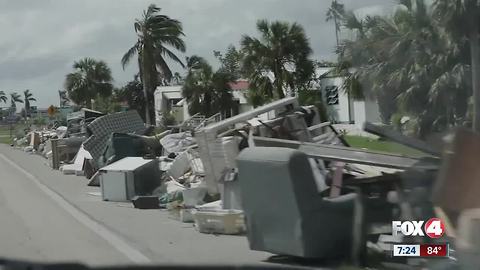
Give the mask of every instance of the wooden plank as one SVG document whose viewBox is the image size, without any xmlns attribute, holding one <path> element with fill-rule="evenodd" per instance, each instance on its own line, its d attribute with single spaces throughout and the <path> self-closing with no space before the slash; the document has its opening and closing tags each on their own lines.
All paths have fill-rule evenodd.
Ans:
<svg viewBox="0 0 480 270">
<path fill-rule="evenodd" d="M 304 152 L 311 157 L 334 161 L 341 161 L 347 163 L 362 164 L 395 169 L 409 169 L 421 161 L 419 159 L 385 154 L 371 153 L 368 152 L 350 148 L 340 149 L 336 149 L 325 147 L 322 145 L 317 146 L 307 145 L 301 145 L 298 149 Z M 420 164 L 416 167 L 420 169 L 433 170 L 438 169 L 438 165 L 428 164 Z"/>
<path fill-rule="evenodd" d="M 313 131 L 317 129 L 326 127 L 332 124 L 329 122 L 325 122 L 309 127 L 308 128 L 309 131 Z"/>
<path fill-rule="evenodd" d="M 408 157 L 358 149 L 351 148 L 343 146 L 338 146 L 309 143 L 287 140 L 259 137 L 254 137 L 255 146 L 278 147 L 284 147 L 297 149 L 304 152 L 309 156 L 315 158 L 332 161 L 338 161 L 347 163 L 362 164 L 388 168 L 401 169 L 408 169 L 415 165 L 417 169 L 434 170 L 438 169 L 438 165 L 436 161 L 420 163 L 420 159 L 411 157 Z"/>
<path fill-rule="evenodd" d="M 315 142 L 319 142 L 330 138 L 333 133 L 326 133 L 319 135 L 313 138 L 312 141 Z"/>
<path fill-rule="evenodd" d="M 203 131 L 207 133 L 216 133 L 216 131 L 229 126 L 248 120 L 257 116 L 264 113 L 277 109 L 281 108 L 288 105 L 292 105 L 296 106 L 298 102 L 295 97 L 290 97 L 281 99 L 254 109 L 226 119 L 222 121 L 215 123 L 203 128 Z"/>
<path fill-rule="evenodd" d="M 333 168 L 334 167 L 335 169 L 333 175 L 333 179 L 330 192 L 330 198 L 335 198 L 339 196 L 340 196 L 343 180 L 343 170 L 346 164 L 342 162 L 334 162 Z"/>
</svg>

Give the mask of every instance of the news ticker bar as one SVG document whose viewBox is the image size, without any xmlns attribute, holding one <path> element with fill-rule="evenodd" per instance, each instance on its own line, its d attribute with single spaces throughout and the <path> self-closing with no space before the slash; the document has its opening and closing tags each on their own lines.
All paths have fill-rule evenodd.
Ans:
<svg viewBox="0 0 480 270">
<path fill-rule="evenodd" d="M 449 254 L 449 244 L 393 244 L 393 256 L 396 257 L 447 257 Z"/>
</svg>

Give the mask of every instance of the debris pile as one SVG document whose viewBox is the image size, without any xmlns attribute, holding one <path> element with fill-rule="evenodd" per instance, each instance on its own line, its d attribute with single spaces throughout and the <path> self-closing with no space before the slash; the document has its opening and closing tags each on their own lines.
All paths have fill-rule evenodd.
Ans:
<svg viewBox="0 0 480 270">
<path fill-rule="evenodd" d="M 372 253 L 387 264 L 410 263 L 404 258 L 392 258 L 392 243 L 439 243 L 435 239 L 417 238 L 400 239 L 392 234 L 392 220 L 428 220 L 433 217 L 440 217 L 448 224 L 460 216 L 459 227 L 468 229 L 456 232 L 450 224 L 439 242 L 459 243 L 459 247 L 470 260 L 478 250 L 478 245 L 469 234 L 479 227 L 473 223 L 479 216 L 480 201 L 477 195 L 474 178 L 480 175 L 475 154 L 480 151 L 480 135 L 461 130 L 455 132 L 452 141 L 445 143 L 445 149 L 435 148 L 420 140 L 408 138 L 397 132 L 367 122 L 363 131 L 417 150 L 421 155 L 410 156 L 379 152 L 351 147 L 340 132 L 329 122 L 322 122 L 314 106 L 299 106 L 296 97 L 282 99 L 235 116 L 221 120 L 217 116 L 199 121 L 187 121 L 178 127 L 160 132 L 146 126 L 136 111 L 131 111 L 106 115 L 86 110 L 72 118 L 68 127 L 59 127 L 53 130 L 33 131 L 15 143 L 26 151 L 40 153 L 48 159 L 50 166 L 67 174 L 83 175 L 89 179 L 89 185 L 99 186 L 104 201 L 131 201 L 134 208 L 142 209 L 167 209 L 171 217 L 185 223 L 194 223 L 199 233 L 246 234 L 252 249 L 305 258 L 336 258 L 342 256 L 357 264 L 364 264 Z"/>
</svg>

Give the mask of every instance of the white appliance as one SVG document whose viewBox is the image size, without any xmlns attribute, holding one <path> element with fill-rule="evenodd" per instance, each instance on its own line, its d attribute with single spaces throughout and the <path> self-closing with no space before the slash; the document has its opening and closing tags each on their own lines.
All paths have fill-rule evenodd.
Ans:
<svg viewBox="0 0 480 270">
<path fill-rule="evenodd" d="M 100 183 L 103 201 L 130 201 L 134 196 L 141 195 L 150 195 L 160 184 L 160 173 L 159 164 L 157 159 L 144 159 L 141 157 L 126 157 L 100 169 Z"/>
</svg>

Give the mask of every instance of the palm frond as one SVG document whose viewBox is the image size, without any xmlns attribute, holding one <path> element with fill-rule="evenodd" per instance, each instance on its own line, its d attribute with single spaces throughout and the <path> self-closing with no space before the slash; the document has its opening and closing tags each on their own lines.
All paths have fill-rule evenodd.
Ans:
<svg viewBox="0 0 480 270">
<path fill-rule="evenodd" d="M 182 60 L 175 55 L 172 51 L 167 48 L 163 46 L 162 46 L 159 50 L 161 54 L 167 56 L 174 61 L 182 66 L 182 68 L 185 68 L 185 65 Z"/>
<path fill-rule="evenodd" d="M 170 81 L 173 75 L 171 70 L 168 66 L 161 53 L 162 52 L 156 52 L 154 55 L 155 64 L 159 67 L 160 70 L 159 70 L 163 76 L 167 81 Z"/>
<path fill-rule="evenodd" d="M 151 4 L 147 9 L 147 12 L 146 10 L 145 15 L 147 18 L 152 16 L 156 13 L 160 12 L 161 8 L 157 7 L 155 4 Z"/>
<path fill-rule="evenodd" d="M 177 50 L 181 52 L 185 52 L 186 51 L 186 47 L 185 43 L 182 39 L 177 36 L 158 36 L 160 37 L 156 38 L 156 44 L 160 44 L 160 46 L 167 45 L 172 47 Z"/>
<path fill-rule="evenodd" d="M 128 66 L 128 64 L 133 57 L 134 55 L 138 53 L 139 44 L 137 43 L 127 51 L 124 55 L 121 60 L 122 67 L 124 70 L 127 64 Z"/>
</svg>

